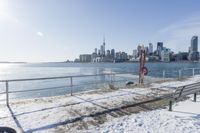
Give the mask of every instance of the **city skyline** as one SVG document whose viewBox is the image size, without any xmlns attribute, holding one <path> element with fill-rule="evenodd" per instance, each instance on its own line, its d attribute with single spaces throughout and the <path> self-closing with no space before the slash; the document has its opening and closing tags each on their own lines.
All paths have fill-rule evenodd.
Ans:
<svg viewBox="0 0 200 133">
<path fill-rule="evenodd" d="M 0 25 L 1 29 L 0 34 L 0 52 L 1 54 L 0 61 L 23 61 L 27 62 L 58 61 L 64 61 L 67 59 L 73 60 L 79 56 L 79 54 L 90 53 L 97 47 L 102 44 L 102 38 L 104 35 L 106 39 L 107 49 L 115 48 L 116 51 L 125 51 L 129 54 L 132 54 L 132 50 L 136 48 L 139 43 L 147 45 L 150 43 L 154 44 L 154 48 L 157 42 L 163 42 L 165 46 L 176 52 L 182 51 L 187 52 L 191 37 L 195 35 L 200 37 L 200 22 L 200 10 L 198 6 L 200 1 L 196 0 L 186 1 L 173 0 L 165 1 L 158 0 L 148 1 L 144 0 L 138 1 L 130 0 L 122 1 L 118 0 L 105 1 L 107 0 L 97 1 L 87 0 L 83 1 L 79 0 L 71 1 L 57 0 L 59 1 L 49 0 L 50 1 L 30 0 L 31 1 L 21 0 L 17 1 L 13 0 L 0 0 Z"/>
<path fill-rule="evenodd" d="M 99 49 L 97 48 L 96 47 L 92 53 L 82 54 L 80 54 L 79 57 L 74 60 L 74 62 L 114 62 L 112 63 L 121 62 L 137 62 L 139 61 L 141 56 L 140 55 L 142 50 L 145 51 L 146 55 L 146 61 L 152 61 L 150 62 L 160 61 L 164 62 L 179 61 L 199 61 L 198 41 L 198 36 L 192 36 L 190 45 L 189 45 L 187 53 L 186 51 L 180 51 L 177 53 L 173 53 L 175 52 L 170 49 L 172 48 L 167 47 L 162 43 L 164 42 L 157 42 L 156 47 L 154 47 L 152 43 L 147 44 L 149 45 L 139 44 L 137 47 L 137 49 L 133 49 L 131 54 L 129 54 L 122 50 L 118 51 L 115 51 L 115 48 L 110 49 L 106 49 L 105 45 L 106 46 L 105 38 L 104 36 L 102 45 L 100 45 Z M 69 60 L 66 61 L 69 62 Z"/>
</svg>

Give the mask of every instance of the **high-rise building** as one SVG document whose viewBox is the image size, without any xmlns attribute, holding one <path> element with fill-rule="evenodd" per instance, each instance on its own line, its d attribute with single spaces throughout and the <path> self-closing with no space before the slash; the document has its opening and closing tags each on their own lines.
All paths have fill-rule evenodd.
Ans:
<svg viewBox="0 0 200 133">
<path fill-rule="evenodd" d="M 157 50 L 160 50 L 161 49 L 162 51 L 163 47 L 163 42 L 157 42 Z"/>
<path fill-rule="evenodd" d="M 93 53 L 98 54 L 97 52 L 97 49 L 96 47 L 94 51 L 96 51 Z"/>
<path fill-rule="evenodd" d="M 115 50 L 113 49 L 111 49 L 111 55 L 114 60 L 115 58 Z"/>
<path fill-rule="evenodd" d="M 149 43 L 149 54 L 152 54 L 153 52 L 153 44 L 151 43 Z"/>
<path fill-rule="evenodd" d="M 137 50 L 137 56 L 140 56 L 141 51 L 142 47 L 141 45 L 138 45 Z"/>
<path fill-rule="evenodd" d="M 98 52 L 98 56 L 102 55 L 101 54 L 101 50 L 99 48 Z"/>
<path fill-rule="evenodd" d="M 102 44 L 100 47 L 100 55 L 103 56 L 104 54 L 104 46 Z"/>
<path fill-rule="evenodd" d="M 161 57 L 161 52 L 163 49 L 163 42 L 157 42 L 157 51 L 156 52 L 159 57 Z"/>
<path fill-rule="evenodd" d="M 103 40 L 103 55 L 105 55 L 105 37 Z"/>
<path fill-rule="evenodd" d="M 198 36 L 193 36 L 191 40 L 191 44 L 189 52 L 189 56 L 188 59 L 192 61 L 196 61 L 199 60 L 198 44 Z"/>
<path fill-rule="evenodd" d="M 191 40 L 191 51 L 194 52 L 198 52 L 198 36 L 193 36 Z"/>
<path fill-rule="evenodd" d="M 149 48 L 148 47 L 144 47 L 144 48 L 146 52 L 146 54 L 149 54 Z"/>
<path fill-rule="evenodd" d="M 101 56 L 105 56 L 106 53 L 105 48 L 105 37 L 103 40 L 103 43 L 100 47 L 100 54 Z"/>
</svg>

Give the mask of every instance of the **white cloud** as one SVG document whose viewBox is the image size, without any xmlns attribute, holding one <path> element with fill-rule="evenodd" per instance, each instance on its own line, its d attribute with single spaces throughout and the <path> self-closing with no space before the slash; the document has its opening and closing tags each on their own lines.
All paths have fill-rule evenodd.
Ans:
<svg viewBox="0 0 200 133">
<path fill-rule="evenodd" d="M 163 29 L 159 31 L 155 35 L 152 40 L 157 41 L 163 41 L 165 46 L 169 47 L 170 48 L 176 52 L 181 51 L 188 51 L 188 47 L 190 46 L 190 41 L 192 37 L 192 36 L 196 35 L 200 37 L 200 15 L 196 15 L 191 17 L 190 17 L 184 20 L 180 21 L 168 26 Z"/>
<path fill-rule="evenodd" d="M 41 37 L 43 37 L 45 35 L 41 32 L 37 32 L 37 35 Z"/>
</svg>

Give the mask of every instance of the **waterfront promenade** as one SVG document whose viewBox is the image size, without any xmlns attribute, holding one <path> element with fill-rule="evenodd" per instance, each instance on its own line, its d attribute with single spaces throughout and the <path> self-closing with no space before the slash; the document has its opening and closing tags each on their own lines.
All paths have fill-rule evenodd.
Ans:
<svg viewBox="0 0 200 133">
<path fill-rule="evenodd" d="M 179 86 L 197 82 L 200 80 L 200 76 L 196 76 L 180 81 L 175 81 L 159 83 L 153 83 L 143 88 L 135 86 L 123 88 L 106 88 L 99 90 L 95 91 L 91 91 L 80 93 L 76 93 L 71 96 L 69 95 L 42 98 L 23 100 L 17 100 L 12 102 L 8 108 L 5 103 L 0 105 L 1 110 L 0 113 L 0 125 L 5 126 L 9 125 L 11 127 L 15 128 L 19 132 L 87 132 L 87 130 L 91 130 L 91 132 L 94 132 L 96 128 L 113 120 L 120 118 L 124 116 L 128 116 L 143 111 L 151 112 L 153 110 L 160 108 L 165 108 L 168 104 L 168 102 L 162 101 L 157 101 L 153 103 L 139 104 L 138 106 L 136 103 L 153 99 L 162 95 L 175 91 L 171 88 Z M 170 121 L 166 121 L 167 124 Z"/>
</svg>

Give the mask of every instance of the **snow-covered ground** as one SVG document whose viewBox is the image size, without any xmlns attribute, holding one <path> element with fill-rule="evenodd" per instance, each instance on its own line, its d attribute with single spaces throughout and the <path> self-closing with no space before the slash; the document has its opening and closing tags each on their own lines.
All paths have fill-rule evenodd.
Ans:
<svg viewBox="0 0 200 133">
<path fill-rule="evenodd" d="M 99 127 L 94 127 L 91 129 L 84 132 L 91 133 L 143 133 L 199 133 L 200 131 L 200 98 L 197 102 L 193 102 L 192 99 L 186 101 L 177 103 L 173 108 L 172 112 L 168 111 L 168 109 L 160 109 L 152 111 L 145 112 L 141 112 L 137 114 L 133 114 L 129 116 L 124 116 L 105 123 Z"/>
<path fill-rule="evenodd" d="M 68 95 L 62 96 L 34 99 L 15 101 L 11 103 L 9 108 L 3 104 L 0 104 L 0 126 L 8 126 L 14 128 L 19 132 L 21 131 L 28 132 L 121 132 L 160 132 L 200 132 L 200 102 L 193 103 L 191 99 L 177 104 L 173 106 L 173 112 L 169 112 L 168 109 L 162 109 L 150 111 L 144 111 L 146 109 L 140 107 L 139 109 L 135 108 L 133 112 L 138 110 L 142 112 L 135 114 L 130 114 L 130 111 L 126 110 L 121 110 L 111 111 L 111 109 L 126 105 L 133 104 L 137 101 L 156 93 L 165 93 L 172 91 L 172 87 L 184 85 L 200 81 L 200 76 L 196 76 L 185 81 L 175 81 L 163 83 L 157 83 L 151 84 L 151 88 L 162 88 L 164 91 L 159 91 L 155 89 L 145 88 L 133 88 L 135 89 L 128 88 L 113 90 L 92 91 L 78 94 L 71 96 Z"/>
</svg>

